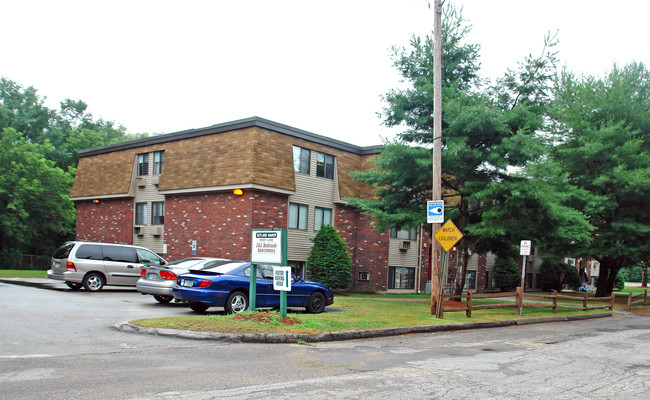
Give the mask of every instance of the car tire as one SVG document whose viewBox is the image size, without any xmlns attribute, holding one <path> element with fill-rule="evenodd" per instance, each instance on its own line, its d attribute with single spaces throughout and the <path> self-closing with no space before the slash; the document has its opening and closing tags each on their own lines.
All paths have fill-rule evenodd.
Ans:
<svg viewBox="0 0 650 400">
<path fill-rule="evenodd" d="M 167 304 L 171 302 L 174 299 L 173 296 L 161 295 L 153 295 L 154 299 L 158 302 L 162 304 Z"/>
<path fill-rule="evenodd" d="M 65 282 L 68 287 L 73 290 L 77 290 L 81 289 L 82 285 L 83 284 L 72 282 L 67 282 L 67 281 Z"/>
<path fill-rule="evenodd" d="M 313 292 L 310 297 L 307 305 L 306 310 L 310 313 L 314 313 L 314 314 L 323 312 L 325 308 L 326 304 L 325 297 L 321 292 Z"/>
<path fill-rule="evenodd" d="M 231 314 L 235 314 L 239 313 L 248 309 L 248 296 L 244 293 L 240 291 L 233 291 L 228 297 L 226 302 L 224 306 L 226 313 Z"/>
<path fill-rule="evenodd" d="M 193 302 L 189 304 L 189 307 L 195 312 L 200 313 L 204 313 L 210 306 L 206 304 L 202 303 L 199 303 Z"/>
<path fill-rule="evenodd" d="M 84 278 L 83 282 L 83 286 L 86 291 L 95 292 L 102 290 L 103 286 L 105 285 L 105 281 L 102 275 L 98 273 L 88 273 Z"/>
</svg>

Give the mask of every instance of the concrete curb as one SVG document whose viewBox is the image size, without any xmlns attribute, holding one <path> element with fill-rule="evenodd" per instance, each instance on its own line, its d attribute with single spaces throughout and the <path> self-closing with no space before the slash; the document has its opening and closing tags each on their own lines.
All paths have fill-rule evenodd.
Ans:
<svg viewBox="0 0 650 400">
<path fill-rule="evenodd" d="M 583 315 L 533 318 L 520 318 L 512 320 L 462 323 L 458 324 L 424 325 L 408 327 L 400 327 L 365 330 L 359 330 L 323 333 L 313 336 L 307 334 L 257 333 L 241 333 L 205 332 L 195 331 L 142 327 L 126 322 L 116 324 L 113 328 L 123 332 L 177 337 L 191 339 L 238 343 L 295 343 L 299 341 L 310 343 L 351 340 L 403 335 L 408 334 L 443 332 L 473 329 L 480 329 L 544 323 L 577 321 L 596 318 L 611 317 L 613 313 L 600 313 Z"/>
</svg>

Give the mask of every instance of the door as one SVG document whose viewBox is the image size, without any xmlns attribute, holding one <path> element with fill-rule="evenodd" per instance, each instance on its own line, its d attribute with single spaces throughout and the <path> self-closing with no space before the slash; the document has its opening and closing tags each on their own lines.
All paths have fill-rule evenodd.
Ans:
<svg viewBox="0 0 650 400">
<path fill-rule="evenodd" d="M 140 264 L 138 264 L 135 249 L 130 247 L 122 246 L 107 246 L 102 246 L 104 258 L 104 265 L 106 270 L 107 280 L 107 284 L 116 285 L 120 285 L 135 286 L 140 274 Z"/>
</svg>

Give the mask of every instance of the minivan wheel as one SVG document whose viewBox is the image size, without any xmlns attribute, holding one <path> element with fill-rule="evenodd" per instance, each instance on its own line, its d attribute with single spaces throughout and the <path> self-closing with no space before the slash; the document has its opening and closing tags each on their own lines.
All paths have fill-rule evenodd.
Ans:
<svg viewBox="0 0 650 400">
<path fill-rule="evenodd" d="M 166 304 L 170 302 L 173 300 L 173 296 L 161 295 L 153 295 L 154 299 L 160 303 L 162 304 Z"/>
<path fill-rule="evenodd" d="M 82 284 L 71 282 L 65 282 L 68 287 L 73 290 L 77 290 L 81 289 L 82 285 Z"/>
<path fill-rule="evenodd" d="M 83 285 L 86 291 L 96 292 L 101 290 L 105 284 L 104 279 L 100 274 L 96 273 L 90 273 L 85 276 L 84 280 Z"/>
</svg>

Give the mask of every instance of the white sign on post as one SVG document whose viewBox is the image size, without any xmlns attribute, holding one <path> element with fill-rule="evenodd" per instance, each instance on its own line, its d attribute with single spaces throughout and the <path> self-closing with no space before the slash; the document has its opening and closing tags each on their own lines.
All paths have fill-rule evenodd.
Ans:
<svg viewBox="0 0 650 400">
<path fill-rule="evenodd" d="M 432 201 L 427 201 L 427 223 L 444 223 L 444 200 L 434 200 Z"/>
<path fill-rule="evenodd" d="M 531 254 L 531 241 L 529 240 L 522 240 L 520 244 L 520 255 L 523 256 L 530 256 Z"/>
<path fill-rule="evenodd" d="M 291 286 L 292 276 L 291 267 L 285 266 L 287 267 L 273 267 L 274 286 L 274 290 L 279 291 L 291 291 Z"/>
<path fill-rule="evenodd" d="M 263 264 L 265 263 L 282 264 L 282 236 L 280 231 L 253 231 L 252 240 L 251 262 Z"/>
</svg>

